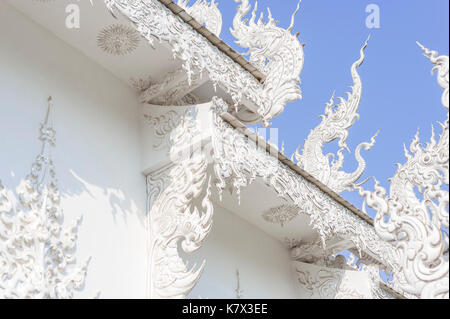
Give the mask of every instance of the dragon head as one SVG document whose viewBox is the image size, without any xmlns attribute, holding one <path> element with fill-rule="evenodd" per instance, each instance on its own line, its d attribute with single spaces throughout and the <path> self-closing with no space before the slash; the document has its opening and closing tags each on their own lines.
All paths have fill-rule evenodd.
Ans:
<svg viewBox="0 0 450 319">
<path fill-rule="evenodd" d="M 302 97 L 300 88 L 298 84 L 300 81 L 300 76 L 304 63 L 304 58 L 303 45 L 297 40 L 298 34 L 294 35 L 291 33 L 294 26 L 294 18 L 300 7 L 300 1 L 292 17 L 290 26 L 286 29 L 277 26 L 277 22 L 272 15 L 270 9 L 268 9 L 268 21 L 263 23 L 264 15 L 263 13 L 256 22 L 257 8 L 257 1 L 252 12 L 250 20 L 244 18 L 250 12 L 251 6 L 248 0 L 234 0 L 240 3 L 230 31 L 237 40 L 236 43 L 243 48 L 248 49 L 248 52 L 244 55 L 250 55 L 250 62 L 266 76 L 264 83 L 266 96 L 268 104 L 261 113 L 264 121 L 269 120 L 278 115 L 283 111 L 287 103 L 296 101 Z"/>
<path fill-rule="evenodd" d="M 276 58 L 279 53 L 281 48 L 285 48 L 287 43 L 295 42 L 299 43 L 298 48 L 302 51 L 302 47 L 297 40 L 297 35 L 291 35 L 294 24 L 294 18 L 299 9 L 300 2 L 291 19 L 291 24 L 287 30 L 277 26 L 278 21 L 274 19 L 268 7 L 268 23 L 263 23 L 264 15 L 262 12 L 257 22 L 256 17 L 258 6 L 258 2 L 256 2 L 249 21 L 243 18 L 250 12 L 251 6 L 248 0 L 234 0 L 241 3 L 237 9 L 237 13 L 233 21 L 233 26 L 230 30 L 233 36 L 237 39 L 236 44 L 249 50 L 245 55 L 250 55 L 250 61 L 258 68 L 262 71 L 268 71 L 267 67 L 272 59 Z M 303 51 L 302 53 L 300 59 L 303 60 Z M 300 67 L 298 74 L 302 71 Z"/>
</svg>

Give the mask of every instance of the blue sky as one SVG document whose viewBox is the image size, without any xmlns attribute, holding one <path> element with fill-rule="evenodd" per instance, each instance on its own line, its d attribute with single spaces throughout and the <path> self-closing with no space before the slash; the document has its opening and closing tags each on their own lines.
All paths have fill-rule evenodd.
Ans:
<svg viewBox="0 0 450 319">
<path fill-rule="evenodd" d="M 366 60 L 359 70 L 363 83 L 363 96 L 359 111 L 360 118 L 350 131 L 348 142 L 352 154 L 346 153 L 345 171 L 353 171 L 357 165 L 353 153 L 359 142 L 368 141 L 380 129 L 376 144 L 372 150 L 362 154 L 368 163 L 364 177 L 375 176 L 385 187 L 389 186 L 387 179 L 393 176 L 396 170 L 395 163 L 404 163 L 403 143 L 408 145 L 419 127 L 422 142 L 428 141 L 431 134 L 431 125 L 444 120 L 446 113 L 440 102 L 442 91 L 437 84 L 435 75 L 430 74 L 432 66 L 416 45 L 416 40 L 443 55 L 448 55 L 449 0 L 385 0 L 381 1 L 351 0 L 303 0 L 296 21 L 293 33 L 300 32 L 300 42 L 305 44 L 305 66 L 301 75 L 303 99 L 287 106 L 283 114 L 273 120 L 273 127 L 278 128 L 279 140 L 284 140 L 286 153 L 289 157 L 319 122 L 318 116 L 323 114 L 325 105 L 335 89 L 337 96 L 343 96 L 351 84 L 350 66 L 359 56 L 359 50 L 370 33 L 372 37 L 366 50 Z M 297 5 L 298 0 L 260 0 L 258 4 L 259 12 L 269 7 L 280 26 L 287 28 L 290 23 L 290 18 Z M 239 52 L 245 52 L 235 42 L 229 31 L 238 4 L 232 0 L 218 0 L 224 22 L 221 38 Z M 370 4 L 377 4 L 380 9 L 380 29 L 368 29 L 365 23 L 367 15 L 366 6 Z M 357 193 L 344 193 L 343 197 L 360 209 L 362 202 Z M 325 152 L 336 151 L 336 146 L 330 145 Z M 253 7 L 255 0 L 249 0 Z"/>
</svg>

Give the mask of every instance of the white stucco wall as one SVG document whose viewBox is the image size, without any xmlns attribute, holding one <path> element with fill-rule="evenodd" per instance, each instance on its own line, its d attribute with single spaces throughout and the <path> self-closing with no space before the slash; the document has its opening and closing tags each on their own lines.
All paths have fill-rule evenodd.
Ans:
<svg viewBox="0 0 450 319">
<path fill-rule="evenodd" d="M 39 124 L 44 118 L 46 110 L 46 100 L 49 95 L 53 96 L 55 107 L 56 148 L 52 151 L 57 171 L 66 223 L 83 214 L 83 219 L 79 232 L 77 257 L 80 263 L 92 255 L 85 286 L 79 297 L 93 297 L 100 291 L 100 298 L 144 298 L 146 294 L 146 235 L 144 226 L 145 190 L 145 179 L 140 173 L 140 153 L 137 99 L 133 91 L 105 70 L 19 13 L 0 1 L 0 178 L 7 189 L 14 189 L 28 173 L 41 145 L 38 140 Z"/>
</svg>

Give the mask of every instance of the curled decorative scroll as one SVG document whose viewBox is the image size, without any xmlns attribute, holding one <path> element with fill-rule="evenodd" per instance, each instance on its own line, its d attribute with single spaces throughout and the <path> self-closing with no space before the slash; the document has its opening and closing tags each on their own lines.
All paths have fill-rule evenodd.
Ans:
<svg viewBox="0 0 450 319">
<path fill-rule="evenodd" d="M 355 155 L 358 165 L 357 169 L 351 173 L 347 173 L 342 171 L 344 159 L 344 151 L 349 150 L 346 143 L 348 136 L 348 131 L 359 117 L 357 112 L 360 105 L 362 93 L 362 81 L 356 69 L 362 65 L 365 58 L 364 51 L 368 44 L 367 40 L 361 49 L 360 54 L 360 58 L 351 66 L 351 73 L 353 80 L 352 92 L 347 94 L 347 99 L 339 98 L 340 104 L 334 106 L 334 96 L 327 104 L 325 110 L 325 115 L 321 116 L 322 121 L 309 135 L 306 140 L 302 153 L 299 152 L 300 146 L 292 158 L 296 160 L 298 165 L 337 193 L 341 193 L 351 188 L 353 184 L 361 177 L 365 169 L 366 165 L 365 161 L 360 153 L 363 148 L 367 151 L 373 147 L 376 135 L 372 138 L 370 143 L 362 143 L 356 148 Z M 324 144 L 332 142 L 339 138 L 339 149 L 337 152 L 337 160 L 334 154 L 323 155 L 323 150 Z"/>
<path fill-rule="evenodd" d="M 178 247 L 181 240 L 181 248 L 187 253 L 191 253 L 199 249 L 211 230 L 213 211 L 213 207 L 210 200 L 211 192 L 211 182 L 207 183 L 207 158 L 203 152 L 193 152 L 186 158 L 181 158 L 169 166 L 155 172 L 147 177 L 149 204 L 150 202 L 149 220 L 151 249 L 150 264 L 150 298 L 184 298 L 193 288 L 199 279 L 205 265 L 205 261 L 197 270 L 195 265 L 191 270 L 179 255 Z M 194 123 L 192 119 L 181 121 L 179 126 L 174 129 L 170 136 L 173 153 L 185 146 L 188 141 L 184 138 L 186 131 L 191 130 Z M 196 207 L 196 201 L 204 194 L 205 185 L 207 185 L 206 192 L 202 201 L 202 212 Z M 176 158 L 176 154 L 172 154 L 170 158 Z"/>
<path fill-rule="evenodd" d="M 387 241 L 395 243 L 401 259 L 402 273 L 396 273 L 395 282 L 398 288 L 408 293 L 424 298 L 449 298 L 449 259 L 444 255 L 448 247 L 448 235 L 441 229 L 449 227 L 449 214 L 448 210 L 449 200 L 448 186 L 449 182 L 449 120 L 447 111 L 447 120 L 441 125 L 442 131 L 437 142 L 433 128 L 431 141 L 423 147 L 420 143 L 418 133 L 411 143 L 409 153 L 405 146 L 406 163 L 402 165 L 398 164 L 398 170 L 390 180 L 391 184 L 389 197 L 384 189 L 376 180 L 374 192 L 364 190 L 361 186 L 357 187 L 366 204 L 377 212 L 375 220 L 375 228 L 380 237 Z M 444 91 L 442 98 L 442 104 L 448 111 L 449 105 L 449 56 L 438 56 L 437 52 L 429 50 L 420 45 L 425 55 L 434 65 L 433 70 L 438 70 L 438 83 Z"/>
<path fill-rule="evenodd" d="M 252 62 L 259 61 L 258 66 L 263 68 L 267 76 L 265 82 L 261 83 L 253 76 L 228 56 L 217 48 L 179 17 L 175 15 L 158 0 L 104 0 L 110 11 L 115 14 L 119 11 L 132 21 L 141 35 L 153 45 L 155 38 L 170 45 L 174 55 L 183 62 L 183 67 L 188 76 L 189 84 L 194 75 L 206 71 L 214 85 L 220 85 L 231 97 L 235 107 L 240 111 L 245 109 L 240 107 L 245 100 L 256 106 L 257 120 L 266 126 L 270 125 L 271 120 L 282 112 L 287 103 L 295 101 L 302 97 L 298 84 L 304 61 L 303 47 L 291 33 L 293 25 L 293 20 L 290 28 L 286 30 L 276 27 L 272 16 L 266 26 L 262 23 L 247 26 L 240 20 L 249 10 L 247 0 L 239 7 L 235 22 L 234 32 L 243 46 L 249 48 L 253 57 Z M 260 45 L 252 40 L 252 35 L 261 41 Z M 266 57 L 268 61 L 264 63 L 262 57 Z"/>
<path fill-rule="evenodd" d="M 41 151 L 32 165 L 30 174 L 20 184 L 17 189 L 18 198 L 11 202 L 10 195 L 0 183 L 0 298 L 72 298 L 75 290 L 81 289 L 84 283 L 87 270 L 88 261 L 76 268 L 76 260 L 73 254 L 76 248 L 77 232 L 81 219 L 76 220 L 64 228 L 62 224 L 63 215 L 54 164 L 50 156 L 50 147 L 55 145 L 55 132 L 53 128 L 51 119 L 52 107 L 51 99 L 49 99 L 49 105 L 45 121 L 41 125 L 39 138 L 42 142 Z"/>
<path fill-rule="evenodd" d="M 188 6 L 189 0 L 178 0 L 177 4 L 181 7 L 198 22 L 203 25 L 205 25 L 207 29 L 218 37 L 219 37 L 222 29 L 222 14 L 218 8 L 218 4 L 213 0 L 210 2 L 206 0 L 197 0 L 192 6 Z"/>
<path fill-rule="evenodd" d="M 299 9 L 300 1 L 295 12 L 292 16 L 290 25 L 287 30 L 277 26 L 277 23 L 272 16 L 270 9 L 268 7 L 268 23 L 263 22 L 264 17 L 262 12 L 259 19 L 256 23 L 257 2 L 255 2 L 255 6 L 248 24 L 243 19 L 247 15 L 251 8 L 248 0 L 234 0 L 237 2 L 243 2 L 239 6 L 233 21 L 233 29 L 230 30 L 233 36 L 237 39 L 236 43 L 242 47 L 248 49 L 246 55 L 250 54 L 250 62 L 257 68 L 267 76 L 264 83 L 265 89 L 265 97 L 272 107 L 262 114 L 264 120 L 268 120 L 282 113 L 287 103 L 302 99 L 301 90 L 298 85 L 303 67 L 304 63 L 304 58 L 303 45 L 297 40 L 298 34 L 293 36 L 292 32 L 294 25 L 294 18 Z"/>
</svg>

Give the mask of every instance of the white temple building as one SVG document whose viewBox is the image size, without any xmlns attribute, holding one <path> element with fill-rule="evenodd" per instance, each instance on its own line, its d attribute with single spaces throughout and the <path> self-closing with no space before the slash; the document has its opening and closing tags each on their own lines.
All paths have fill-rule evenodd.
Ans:
<svg viewBox="0 0 450 319">
<path fill-rule="evenodd" d="M 232 33 L 240 46 L 251 53 L 248 61 L 220 39 L 223 18 L 214 0 L 185 1 L 155 0 L 54 1 L 50 0 L 1 0 L 0 11 L 0 298 L 151 298 L 300 299 L 449 298 L 448 234 L 441 229 L 448 229 L 449 140 L 447 115 L 425 148 L 417 138 L 406 152 L 406 160 L 392 179 L 390 192 L 378 185 L 372 193 L 360 180 L 365 168 L 364 153 L 374 146 L 376 135 L 353 150 L 359 165 L 353 173 L 342 170 L 348 130 L 357 119 L 363 84 L 357 72 L 364 60 L 368 40 L 355 55 L 358 59 L 348 68 L 353 80 L 351 93 L 336 103 L 331 98 L 320 123 L 292 157 L 285 155 L 282 147 L 249 129 L 249 125 L 259 124 L 266 127 L 283 112 L 286 105 L 301 98 L 300 77 L 305 60 L 302 42 L 292 31 L 298 7 L 287 30 L 277 26 L 273 16 L 261 19 L 248 0 L 237 0 Z M 431 69 L 437 69 L 438 85 L 443 89 L 442 106 L 448 110 L 448 57 L 422 47 Z M 377 213 L 375 220 L 340 196 L 346 189 L 358 192 Z M 333 159 L 322 151 L 325 144 L 338 140 L 340 149 Z M 393 281 L 383 280 L 379 272 L 392 273 Z M 348 259 L 337 253 L 348 251 Z"/>
</svg>

